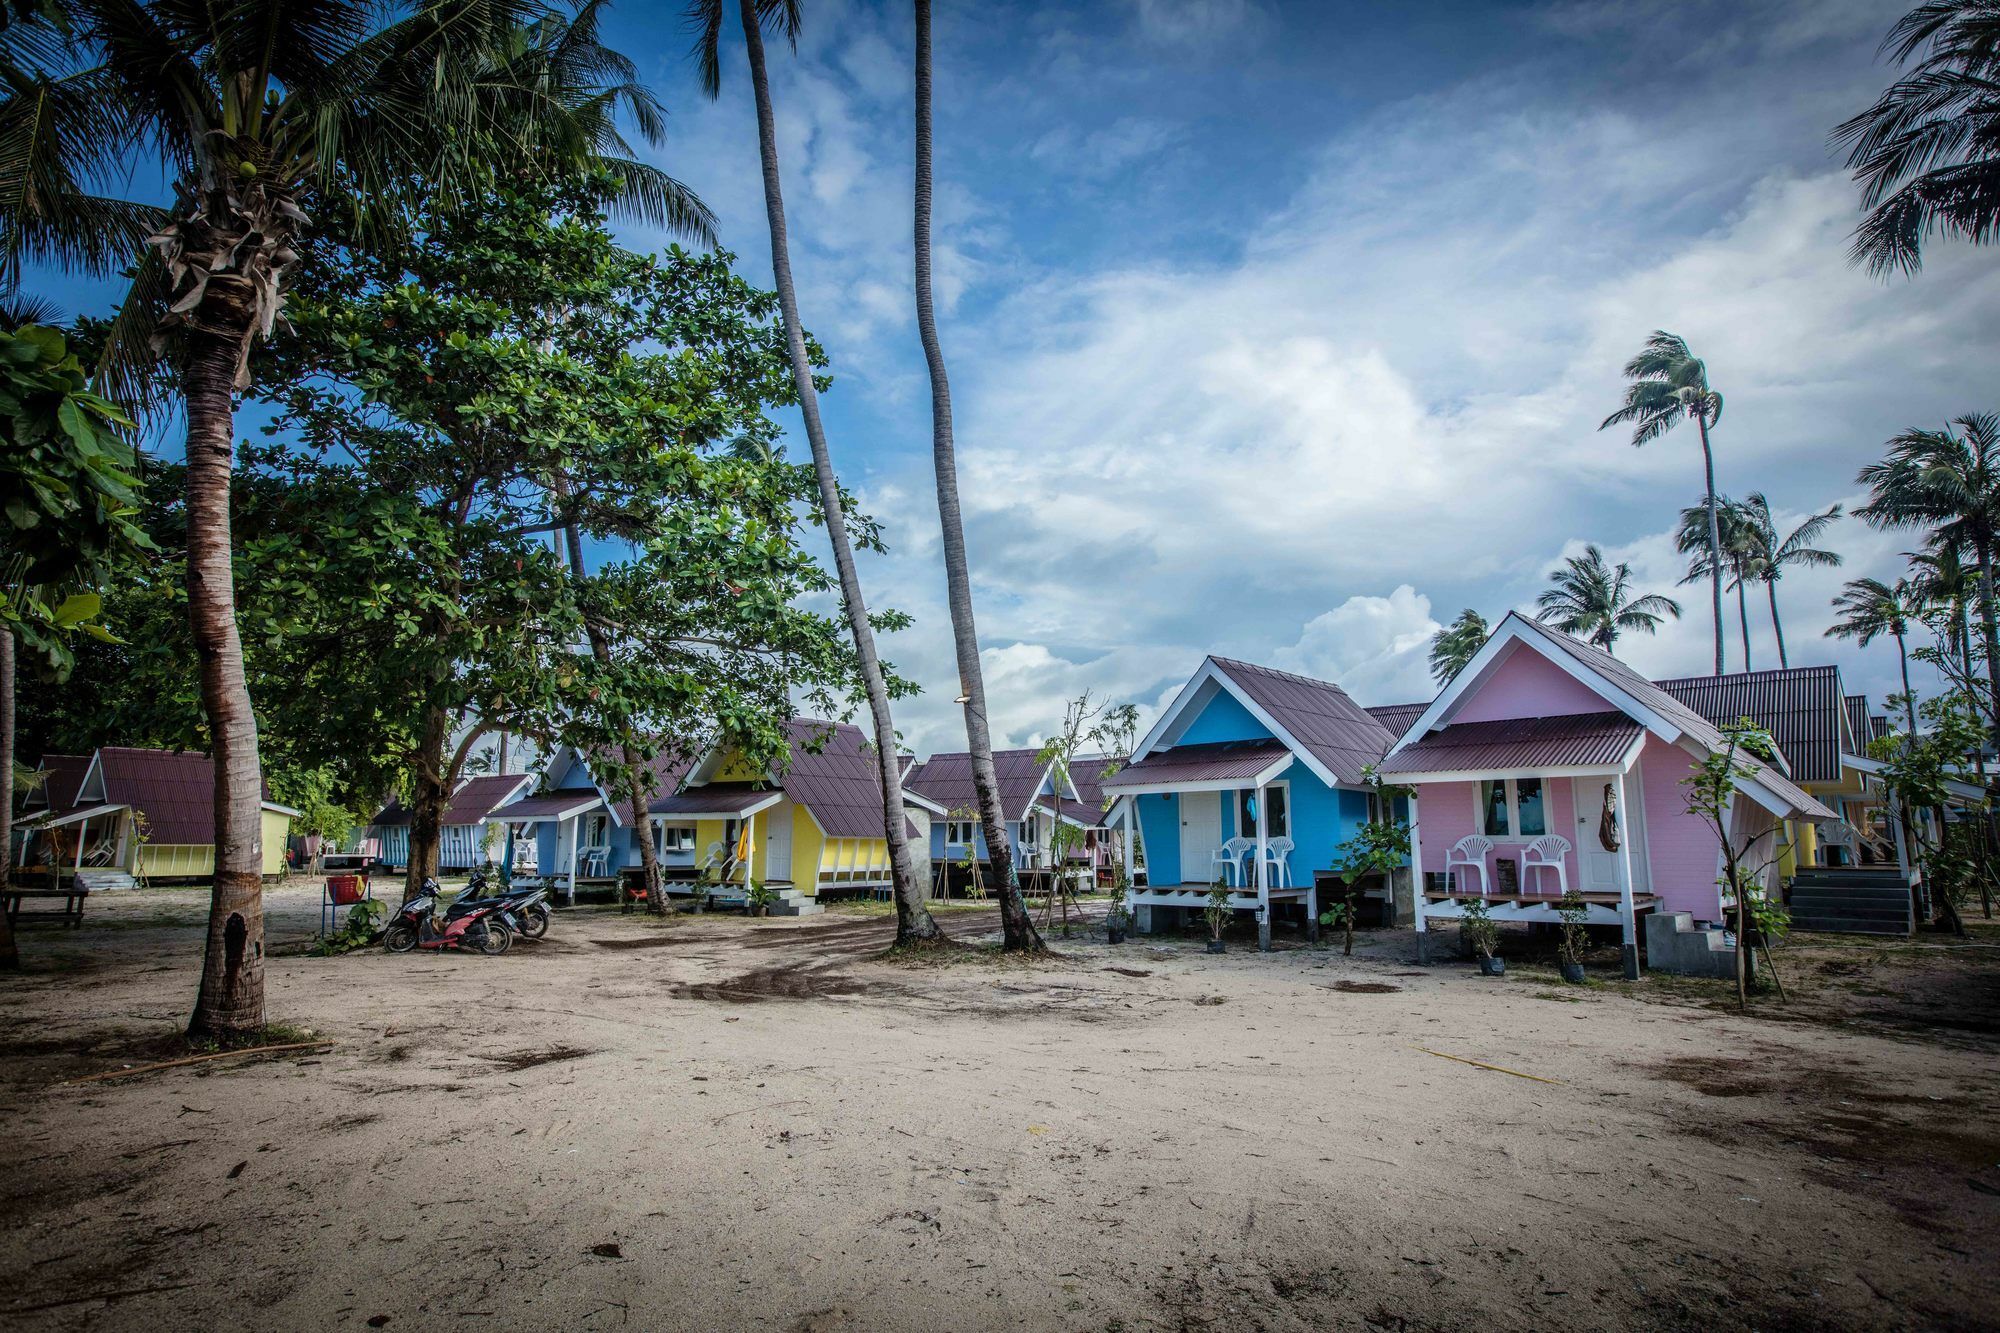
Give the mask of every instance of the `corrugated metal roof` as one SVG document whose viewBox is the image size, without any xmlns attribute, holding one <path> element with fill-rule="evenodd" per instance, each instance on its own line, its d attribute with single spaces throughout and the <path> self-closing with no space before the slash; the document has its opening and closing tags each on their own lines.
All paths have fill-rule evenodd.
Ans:
<svg viewBox="0 0 2000 1333">
<path fill-rule="evenodd" d="M 1845 706 L 1837 667 L 1810 666 L 1750 672 L 1660 680 L 1654 683 L 1719 728 L 1746 716 L 1772 736 L 1797 782 L 1839 782 L 1841 753 L 1845 752 L 1842 741 Z"/>
<path fill-rule="evenodd" d="M 1273 739 L 1198 743 L 1158 750 L 1130 764 L 1102 783 L 1105 790 L 1114 794 L 1135 787 L 1184 782 L 1208 782 L 1252 778 L 1292 752 L 1284 743 Z"/>
<path fill-rule="evenodd" d="M 1510 612 L 1508 618 L 1603 678 L 1710 750 L 1721 750 L 1727 745 L 1719 730 L 1697 712 L 1608 653 L 1517 612 Z M 1775 768 L 1739 751 L 1740 761 L 1754 771 L 1758 781 L 1805 816 L 1818 819 L 1833 818 L 1834 814 Z"/>
<path fill-rule="evenodd" d="M 45 754 L 37 771 L 43 775 L 40 783 L 25 795 L 21 803 L 23 810 L 44 810 L 65 811 L 76 807 L 81 786 L 90 764 L 91 755 Z"/>
<path fill-rule="evenodd" d="M 1467 771 L 1502 772 L 1619 765 L 1644 729 L 1621 711 L 1604 712 L 1451 724 L 1422 737 L 1383 762 L 1379 770 L 1386 776 Z"/>
<path fill-rule="evenodd" d="M 1846 696 L 1844 701 L 1847 712 L 1850 732 L 1856 748 L 1849 752 L 1865 757 L 1866 747 L 1872 741 L 1888 734 L 1890 729 L 1887 717 L 1883 715 L 1872 715 L 1865 695 Z"/>
<path fill-rule="evenodd" d="M 473 777 L 463 782 L 453 795 L 441 817 L 442 825 L 475 824 L 483 820 L 518 789 L 529 776 L 524 774 L 499 774 Z"/>
<path fill-rule="evenodd" d="M 782 778 L 783 789 L 794 802 L 806 806 L 828 836 L 885 839 L 885 799 L 875 750 L 858 726 L 811 719 L 795 719 L 784 725 L 791 745 L 789 764 Z"/>
<path fill-rule="evenodd" d="M 214 764 L 207 754 L 132 747 L 106 747 L 97 751 L 106 802 L 131 806 L 146 816 L 148 841 L 163 845 L 211 845 L 215 839 Z M 268 803 L 268 786 L 262 796 Z"/>
<path fill-rule="evenodd" d="M 1036 808 L 1059 813 L 1066 821 L 1088 827 L 1101 827 L 1105 811 L 1100 804 L 1043 796 L 1034 803 Z"/>
<path fill-rule="evenodd" d="M 508 804 L 493 812 L 491 817 L 502 820 L 519 821 L 557 817 L 601 803 L 602 798 L 595 788 L 566 788 L 526 797 Z"/>
<path fill-rule="evenodd" d="M 1068 778 L 1076 791 L 1078 803 L 1092 807 L 1101 814 L 1105 804 L 1103 789 L 1105 772 L 1112 762 L 1112 756 L 1100 754 L 1078 755 L 1068 766 Z"/>
<path fill-rule="evenodd" d="M 905 782 L 910 789 L 951 811 L 978 807 L 969 752 L 945 752 L 934 755 L 910 771 Z M 1009 821 L 1021 819 L 1040 788 L 1047 766 L 1039 762 L 1037 749 L 996 750 L 993 757 L 1003 810 Z"/>
<path fill-rule="evenodd" d="M 1365 710 L 1396 738 L 1400 738 L 1430 705 L 1426 702 L 1370 706 Z"/>
<path fill-rule="evenodd" d="M 1363 768 L 1378 762 L 1398 737 L 1351 699 L 1338 685 L 1235 660 L 1211 657 L 1218 667 L 1292 738 L 1345 784 L 1358 785 L 1363 781 Z"/>
<path fill-rule="evenodd" d="M 679 793 L 654 798 L 650 808 L 653 814 L 718 817 L 741 817 L 751 808 L 781 798 L 784 793 L 767 785 L 733 781 L 703 784 Z"/>
</svg>

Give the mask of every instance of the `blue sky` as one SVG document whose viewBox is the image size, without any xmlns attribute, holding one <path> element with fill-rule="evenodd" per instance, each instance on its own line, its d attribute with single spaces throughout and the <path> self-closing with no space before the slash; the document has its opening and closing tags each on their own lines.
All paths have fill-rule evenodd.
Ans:
<svg viewBox="0 0 2000 1333">
<path fill-rule="evenodd" d="M 1528 607 L 1561 556 L 1595 540 L 1654 590 L 1675 591 L 1670 526 L 1701 485 L 1695 437 L 1678 432 L 1640 451 L 1595 425 L 1618 402 L 1620 365 L 1656 326 L 1686 335 L 1728 399 L 1716 440 L 1722 489 L 1767 492 L 1783 522 L 1854 495 L 1853 474 L 1895 430 L 1989 407 L 2000 254 L 1939 247 L 1917 280 L 1881 283 L 1844 262 L 1857 196 L 1826 146 L 1826 132 L 1887 82 L 1874 50 L 1898 3 L 1284 5 L 1257 0 L 1131 0 L 1045 5 L 940 2 L 936 21 L 940 272 L 976 585 L 996 726 L 1014 743 L 1038 737 L 1082 688 L 1156 707 L 1211 650 L 1335 679 L 1368 704 L 1428 696 L 1427 637 L 1461 608 Z M 835 462 L 894 547 L 862 567 L 871 600 L 917 616 L 884 650 L 926 688 L 898 717 L 919 752 L 961 745 L 929 468 L 928 396 L 910 297 L 910 17 L 906 5 L 812 2 L 797 57 L 774 50 L 774 87 L 804 320 L 829 346 L 838 383 L 825 401 Z M 732 43 L 720 101 L 700 98 L 676 9 L 626 4 L 608 24 L 671 110 L 670 139 L 657 158 L 710 201 L 747 274 L 769 278 L 752 112 Z M 1830 538 L 1849 566 L 1780 585 L 1793 662 L 1838 660 L 1853 688 L 1890 689 L 1895 652 L 1824 641 L 1828 599 L 1847 576 L 1895 573 L 1914 539 L 1846 522 Z M 1702 591 L 1686 588 L 1687 620 L 1619 651 L 1654 675 L 1705 671 L 1710 651 Z M 1755 666 L 1776 665 L 1767 619 L 1756 619 Z"/>
</svg>

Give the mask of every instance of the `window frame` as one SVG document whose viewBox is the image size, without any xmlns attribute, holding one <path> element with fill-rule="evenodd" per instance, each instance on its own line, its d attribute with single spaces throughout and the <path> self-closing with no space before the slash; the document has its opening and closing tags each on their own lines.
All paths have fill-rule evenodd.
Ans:
<svg viewBox="0 0 2000 1333">
<path fill-rule="evenodd" d="M 1482 836 L 1497 840 L 1528 842 L 1547 835 L 1551 831 L 1553 802 L 1553 779 L 1537 774 L 1477 780 L 1471 784 L 1475 830 Z M 1541 832 L 1525 833 L 1521 828 L 1518 784 L 1522 781 L 1539 783 L 1543 826 Z M 1502 788 L 1507 827 L 1504 832 L 1490 832 L 1487 828 L 1487 802 L 1484 790 L 1488 783 L 1498 783 Z"/>
<path fill-rule="evenodd" d="M 1267 814 L 1266 838 L 1290 837 L 1290 820 L 1292 806 L 1289 779 L 1276 779 L 1265 784 L 1264 791 L 1276 789 L 1282 792 L 1284 828 L 1272 827 Z M 1234 791 L 1233 809 L 1238 835 L 1255 839 L 1255 817 L 1248 817 L 1249 832 L 1243 832 L 1246 820 L 1245 802 L 1247 797 L 1255 795 L 1256 788 L 1239 788 Z"/>
<path fill-rule="evenodd" d="M 944 842 L 946 846 L 966 847 L 976 845 L 977 819 L 955 819 L 947 818 L 944 822 Z M 962 832 L 963 836 L 954 836 L 954 829 Z"/>
<path fill-rule="evenodd" d="M 670 822 L 656 817 L 653 822 L 653 834 L 656 856 L 663 857 L 671 853 L 693 853 L 698 845 L 698 830 L 694 825 L 682 822 Z M 686 846 L 668 842 L 668 832 L 685 836 Z"/>
</svg>

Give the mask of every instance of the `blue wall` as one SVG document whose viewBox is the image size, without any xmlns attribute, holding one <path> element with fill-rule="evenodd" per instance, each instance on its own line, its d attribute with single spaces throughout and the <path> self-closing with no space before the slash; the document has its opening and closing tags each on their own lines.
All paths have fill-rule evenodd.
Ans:
<svg viewBox="0 0 2000 1333">
<path fill-rule="evenodd" d="M 932 861 L 936 863 L 949 860 L 955 864 L 963 860 L 963 844 L 947 847 L 946 840 L 946 818 L 934 816 L 930 836 L 930 853 Z M 977 858 L 982 863 L 988 859 L 986 841 L 978 820 L 974 819 L 973 839 Z M 1009 837 L 1018 844 L 1020 828 L 1018 821 L 1008 821 L 1006 826 Z"/>
<path fill-rule="evenodd" d="M 1242 703 L 1225 691 L 1217 693 L 1185 729 L 1175 744 L 1191 744 L 1254 739 L 1273 739 L 1273 733 L 1256 719 Z"/>
</svg>

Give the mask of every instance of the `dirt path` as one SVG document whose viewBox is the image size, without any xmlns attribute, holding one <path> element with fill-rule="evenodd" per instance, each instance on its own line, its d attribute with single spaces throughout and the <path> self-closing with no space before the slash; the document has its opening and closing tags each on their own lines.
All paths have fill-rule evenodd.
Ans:
<svg viewBox="0 0 2000 1333">
<path fill-rule="evenodd" d="M 1196 943 L 1069 942 L 1051 963 L 898 967 L 877 960 L 894 927 L 883 917 L 758 921 L 561 914 L 549 940 L 497 960 L 451 956 L 273 957 L 271 1013 L 333 1039 L 326 1051 L 63 1086 L 62 1080 L 147 1059 L 184 1016 L 198 970 L 199 896 L 152 893 L 105 905 L 84 932 L 28 934 L 29 974 L 0 981 L 0 1103 L 16 1165 L 0 1189 L 0 1324 L 27 1329 L 927 1329 L 2000 1327 L 1990 1294 L 2000 1205 L 2000 1066 L 1991 1029 L 1924 1031 L 1843 1014 L 1808 1021 L 1743 1020 L 1668 982 L 1565 991 L 1524 968 L 1496 983 L 1455 964 L 1416 969 L 1405 937 L 1374 935 L 1354 960 L 1317 949 L 1207 956 Z M 273 939 L 310 935 L 314 896 L 291 889 L 272 896 Z M 1865 992 L 1908 986 L 1908 962 L 1856 952 Z M 2000 952 L 1952 960 L 1974 995 L 1992 993 Z M 997 929 L 993 912 L 946 917 L 959 937 Z"/>
</svg>

